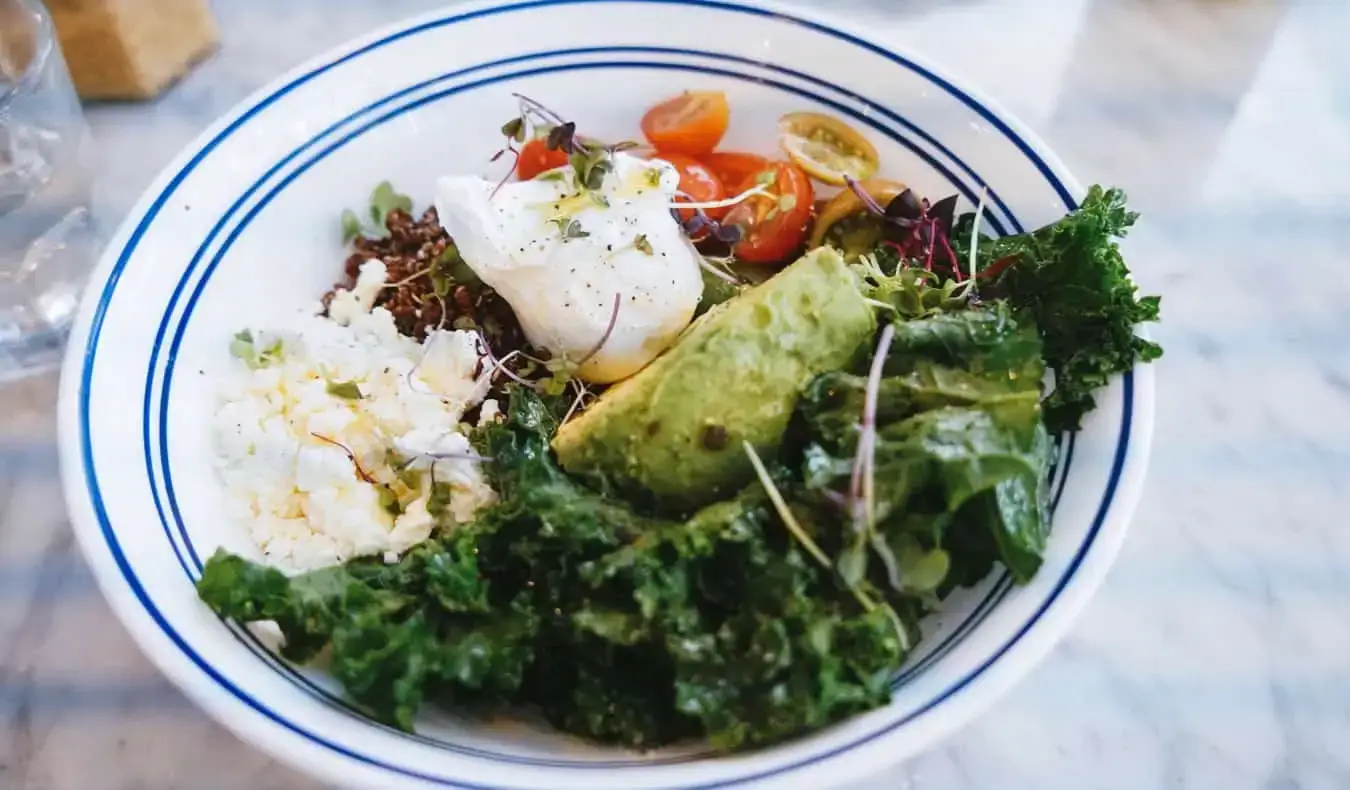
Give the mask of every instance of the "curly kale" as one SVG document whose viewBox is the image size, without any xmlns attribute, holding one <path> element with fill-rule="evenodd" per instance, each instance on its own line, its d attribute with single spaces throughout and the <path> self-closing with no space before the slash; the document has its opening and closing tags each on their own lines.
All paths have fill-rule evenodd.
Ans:
<svg viewBox="0 0 1350 790">
<path fill-rule="evenodd" d="M 1135 334 L 1135 325 L 1159 320 L 1159 296 L 1139 296 L 1117 244 L 1139 216 L 1126 208 L 1126 195 L 1119 189 L 1093 186 L 1077 210 L 1058 221 L 1030 233 L 993 239 L 981 238 L 978 249 L 981 295 L 1006 299 L 1017 309 L 1030 315 L 1042 334 L 1045 358 L 1055 375 L 1054 388 L 1044 403 L 1047 427 L 1053 432 L 1079 429 L 1083 416 L 1095 407 L 1094 392 L 1107 384 L 1112 376 L 1131 370 L 1137 362 L 1151 361 L 1162 355 L 1160 346 Z M 952 244 L 958 250 L 969 250 L 972 216 L 966 215 L 957 223 Z"/>
</svg>

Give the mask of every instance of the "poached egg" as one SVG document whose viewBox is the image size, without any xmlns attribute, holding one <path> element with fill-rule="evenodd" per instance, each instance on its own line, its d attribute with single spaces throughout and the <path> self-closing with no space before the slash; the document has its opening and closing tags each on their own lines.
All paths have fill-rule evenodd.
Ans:
<svg viewBox="0 0 1350 790">
<path fill-rule="evenodd" d="M 690 322 L 702 295 L 703 281 L 696 254 L 669 209 L 679 187 L 679 172 L 668 163 L 615 152 L 612 170 L 597 190 L 579 189 L 571 167 L 559 168 L 534 179 L 500 186 L 475 176 L 448 176 L 437 181 L 435 205 L 442 225 L 455 242 L 467 265 L 511 305 L 531 343 L 561 358 L 583 363 L 576 375 L 590 382 L 609 383 L 634 374 L 668 347 Z"/>
</svg>

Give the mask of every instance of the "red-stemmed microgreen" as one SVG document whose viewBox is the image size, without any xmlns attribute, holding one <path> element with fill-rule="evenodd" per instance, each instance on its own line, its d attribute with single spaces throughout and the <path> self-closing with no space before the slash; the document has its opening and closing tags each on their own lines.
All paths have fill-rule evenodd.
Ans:
<svg viewBox="0 0 1350 790">
<path fill-rule="evenodd" d="M 926 271 L 933 271 L 935 263 L 941 261 L 950 267 L 953 278 L 959 282 L 965 278 L 957 257 L 951 248 L 949 238 L 953 225 L 955 208 L 958 198 L 955 194 L 935 203 L 918 199 L 911 190 L 905 189 L 884 207 L 854 178 L 846 176 L 846 184 L 870 213 L 903 232 L 899 238 L 887 239 L 885 243 L 903 260 L 919 260 Z"/>
<path fill-rule="evenodd" d="M 858 445 L 853 464 L 850 484 L 849 501 L 856 531 L 869 533 L 875 530 L 874 483 L 877 403 L 884 365 L 894 338 L 895 329 L 894 324 L 887 324 L 882 330 L 871 365 L 864 398 L 863 412 L 860 418 Z"/>
<path fill-rule="evenodd" d="M 895 220 L 896 218 L 887 216 L 887 208 L 882 206 L 875 199 L 861 184 L 858 180 L 849 175 L 844 175 L 846 185 L 855 196 L 859 199 L 869 212 L 879 217 L 890 220 Z"/>
<path fill-rule="evenodd" d="M 376 480 L 365 471 L 353 451 L 343 443 L 317 433 L 311 432 L 311 436 L 321 441 L 341 449 L 347 456 L 353 465 L 356 474 L 359 479 L 370 484 L 375 484 Z"/>
<path fill-rule="evenodd" d="M 610 340 L 616 328 L 620 310 L 622 305 L 622 293 L 616 292 L 610 317 L 606 327 L 599 341 L 579 360 L 575 364 L 576 368 L 581 368 L 595 357 Z"/>
<path fill-rule="evenodd" d="M 585 398 L 591 394 L 590 390 L 576 375 L 584 366 L 597 356 L 612 337 L 616 327 L 622 303 L 622 293 L 616 292 L 610 317 L 605 329 L 597 343 L 584 355 L 575 362 L 564 357 L 544 364 L 553 374 L 552 394 L 562 394 L 569 385 L 575 387 L 577 393 L 562 420 L 563 425 L 582 407 Z M 550 392 L 549 388 L 545 387 L 544 392 Z"/>
<path fill-rule="evenodd" d="M 741 241 L 744 235 L 743 229 L 737 225 L 725 225 L 711 219 L 701 208 L 691 207 L 687 204 L 674 204 L 680 207 L 671 209 L 671 213 L 683 230 L 686 236 L 692 240 L 700 237 L 705 234 L 725 244 L 733 245 Z M 693 213 L 687 218 L 682 217 L 680 211 L 686 208 Z"/>
<path fill-rule="evenodd" d="M 476 331 L 480 354 L 487 366 L 489 376 L 494 378 L 498 372 L 503 373 L 514 382 L 522 386 L 532 389 L 538 389 L 538 385 L 534 382 L 527 381 L 510 368 L 508 363 L 517 356 L 529 359 L 530 358 L 518 349 L 510 352 L 500 359 L 496 358 L 485 335 L 481 329 Z"/>
</svg>

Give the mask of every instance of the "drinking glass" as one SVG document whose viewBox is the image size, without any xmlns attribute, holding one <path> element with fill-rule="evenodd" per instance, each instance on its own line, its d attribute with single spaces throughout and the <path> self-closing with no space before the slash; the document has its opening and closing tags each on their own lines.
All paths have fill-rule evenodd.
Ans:
<svg viewBox="0 0 1350 790">
<path fill-rule="evenodd" d="M 89 132 L 55 36 L 51 18 L 38 0 L 0 0 L 0 383 L 56 366 L 98 247 L 97 231 L 90 209 L 91 177 Z"/>
</svg>

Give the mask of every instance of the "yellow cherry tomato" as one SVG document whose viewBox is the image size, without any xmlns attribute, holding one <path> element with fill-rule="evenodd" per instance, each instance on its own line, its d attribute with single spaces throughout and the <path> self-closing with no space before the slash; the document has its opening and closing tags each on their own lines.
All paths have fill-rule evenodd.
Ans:
<svg viewBox="0 0 1350 790">
<path fill-rule="evenodd" d="M 879 156 L 877 150 L 863 135 L 839 119 L 813 112 L 793 112 L 779 118 L 779 145 L 792 161 L 812 177 L 829 184 L 844 185 L 846 176 L 859 180 L 871 178 L 878 170 Z"/>
</svg>

